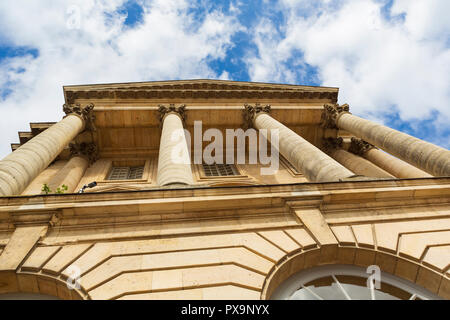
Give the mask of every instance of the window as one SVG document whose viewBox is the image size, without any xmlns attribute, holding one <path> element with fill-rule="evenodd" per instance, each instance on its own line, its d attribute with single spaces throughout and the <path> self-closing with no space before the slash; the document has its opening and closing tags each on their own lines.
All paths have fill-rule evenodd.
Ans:
<svg viewBox="0 0 450 320">
<path fill-rule="evenodd" d="M 134 167 L 114 167 L 112 168 L 108 177 L 107 180 L 121 180 L 138 179 L 142 179 L 144 168 L 143 166 L 138 166 Z"/>
<path fill-rule="evenodd" d="M 240 175 L 237 169 L 234 165 L 228 164 L 214 164 L 210 165 L 206 164 L 203 164 L 203 170 L 206 177 L 227 176 L 236 176 Z"/>
<path fill-rule="evenodd" d="M 368 270 L 360 267 L 344 265 L 329 265 L 325 266 L 316 267 L 298 272 L 290 277 L 279 286 L 271 297 L 271 299 L 296 300 L 417 300 L 440 299 L 440 297 L 413 283 L 393 275 L 381 271 L 379 275 L 380 284 L 377 288 L 368 284 L 368 278 L 372 275 L 374 270 Z"/>
</svg>

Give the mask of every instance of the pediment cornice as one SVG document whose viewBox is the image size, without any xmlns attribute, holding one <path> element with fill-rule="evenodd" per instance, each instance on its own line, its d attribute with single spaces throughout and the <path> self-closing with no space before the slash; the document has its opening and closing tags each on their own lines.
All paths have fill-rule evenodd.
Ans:
<svg viewBox="0 0 450 320">
<path fill-rule="evenodd" d="M 333 101 L 337 100 L 338 92 L 337 88 L 265 83 L 216 80 L 178 80 L 174 81 L 139 82 L 131 83 L 103 84 L 64 86 L 64 92 L 66 103 L 72 103 L 77 99 L 188 99 L 231 99 L 235 98 L 250 99 L 328 99 Z"/>
</svg>

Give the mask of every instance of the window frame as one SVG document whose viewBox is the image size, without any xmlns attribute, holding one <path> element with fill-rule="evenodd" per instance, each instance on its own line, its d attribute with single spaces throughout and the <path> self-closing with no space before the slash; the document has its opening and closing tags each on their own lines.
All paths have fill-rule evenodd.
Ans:
<svg viewBox="0 0 450 320">
<path fill-rule="evenodd" d="M 223 176 L 208 176 L 204 173 L 203 164 L 195 164 L 194 166 L 193 164 L 194 173 L 196 177 L 197 181 L 202 182 L 218 181 L 229 180 L 241 180 L 244 178 L 249 178 L 247 174 L 243 168 L 239 165 L 237 164 L 233 164 L 238 174 L 237 175 Z"/>
<path fill-rule="evenodd" d="M 112 166 L 105 180 L 112 181 L 135 180 L 142 180 L 144 175 L 145 164 L 142 166 Z M 126 169 L 126 178 L 122 178 L 114 179 L 110 178 L 115 174 L 114 170 L 116 169 L 120 169 L 121 170 Z M 137 170 L 142 171 L 139 178 L 133 178 L 129 177 L 133 174 L 137 174 L 132 170 L 138 171 Z"/>
<path fill-rule="evenodd" d="M 154 159 L 138 159 L 135 161 L 141 161 L 145 164 L 142 166 L 144 166 L 142 178 L 138 179 L 113 180 L 107 180 L 113 167 L 115 162 L 126 162 L 130 159 L 110 159 L 105 167 L 102 174 L 100 176 L 101 178 L 97 180 L 97 184 L 121 184 L 125 183 L 140 184 L 152 184 L 152 177 L 151 173 L 153 173 L 154 169 L 155 163 Z M 140 165 L 130 165 L 127 167 L 135 167 Z M 121 165 L 119 166 L 125 167 L 125 165 Z"/>
</svg>

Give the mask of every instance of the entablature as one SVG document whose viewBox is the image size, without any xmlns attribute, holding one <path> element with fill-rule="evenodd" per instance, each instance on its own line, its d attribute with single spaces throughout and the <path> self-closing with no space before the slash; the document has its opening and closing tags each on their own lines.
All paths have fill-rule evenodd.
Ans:
<svg viewBox="0 0 450 320">
<path fill-rule="evenodd" d="M 361 222 L 377 219 L 376 209 L 393 210 L 383 218 L 389 220 L 401 219 L 409 207 L 421 207 L 425 206 L 446 207 L 450 204 L 450 178 L 420 178 L 416 179 L 359 181 L 331 183 L 310 183 L 279 185 L 227 187 L 219 187 L 153 188 L 148 190 L 92 193 L 8 197 L 0 198 L 0 226 L 15 221 L 30 224 L 47 221 L 53 216 L 58 217 L 58 221 L 53 222 L 57 227 L 69 230 L 73 228 L 91 228 L 139 225 L 202 220 L 226 219 L 230 218 L 244 219 L 248 221 L 268 218 L 291 219 L 294 211 L 316 208 L 321 210 L 327 219 L 343 219 Z M 427 215 L 442 214 L 433 209 Z M 408 217 L 415 214 L 409 212 Z"/>
</svg>

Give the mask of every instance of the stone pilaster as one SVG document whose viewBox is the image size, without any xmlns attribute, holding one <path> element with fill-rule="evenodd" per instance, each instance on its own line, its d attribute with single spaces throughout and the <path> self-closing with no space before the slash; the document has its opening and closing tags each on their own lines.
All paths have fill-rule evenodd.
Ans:
<svg viewBox="0 0 450 320">
<path fill-rule="evenodd" d="M 279 151 L 295 168 L 301 172 L 311 181 L 337 181 L 347 179 L 356 175 L 340 164 L 316 147 L 287 127 L 273 118 L 266 112 L 262 109 L 258 112 L 251 110 L 250 106 L 246 106 L 247 112 L 253 113 L 253 124 L 256 129 L 278 130 L 279 134 Z M 268 134 L 268 139 L 271 137 Z"/>
<path fill-rule="evenodd" d="M 326 151 L 331 157 L 350 170 L 356 174 L 368 177 L 381 178 L 395 178 L 394 176 L 382 169 L 378 167 L 371 162 L 359 156 L 342 149 L 341 147 L 343 142 L 342 138 L 332 139 L 334 138 L 329 138 L 324 140 L 324 146 Z"/>
<path fill-rule="evenodd" d="M 347 131 L 382 149 L 400 159 L 434 176 L 450 176 L 450 151 L 406 134 L 368 120 L 355 116 L 348 112 L 347 104 L 343 106 L 333 105 L 325 105 L 322 119 L 329 119 L 329 121 L 322 121 L 323 127 L 333 125 L 333 120 L 336 127 Z"/>
<path fill-rule="evenodd" d="M 162 129 L 159 152 L 157 179 L 157 184 L 161 186 L 177 184 L 190 185 L 194 183 L 192 172 L 188 147 L 184 131 L 183 124 L 186 118 L 185 105 L 177 107 L 172 104 L 168 107 L 159 105 L 159 116 L 161 123 Z"/>
<path fill-rule="evenodd" d="M 10 196 L 20 194 L 34 178 L 42 172 L 76 136 L 86 128 L 87 119 L 92 119 L 92 111 L 93 105 L 83 107 L 77 106 L 71 109 L 66 105 L 63 110 L 69 113 L 63 119 L 35 137 L 30 140 L 0 161 L 0 196 Z"/>
<path fill-rule="evenodd" d="M 366 159 L 398 178 L 409 178 L 432 177 L 429 174 L 417 168 L 378 149 L 374 146 L 363 140 L 352 137 L 349 151 L 362 157 Z"/>
<path fill-rule="evenodd" d="M 83 142 L 78 144 L 74 143 L 70 143 L 69 146 L 71 154 L 71 158 L 69 160 L 52 178 L 48 185 L 51 191 L 55 192 L 57 188 L 65 184 L 68 188 L 66 192 L 69 193 L 74 192 L 76 187 L 79 183 L 89 165 L 95 162 L 98 158 L 98 153 L 97 146 L 93 143 L 87 143 Z"/>
</svg>

